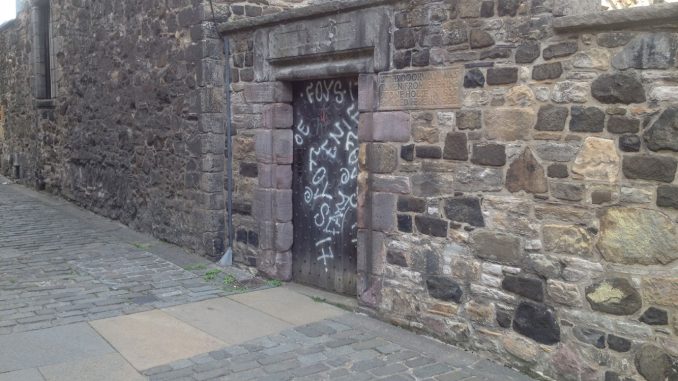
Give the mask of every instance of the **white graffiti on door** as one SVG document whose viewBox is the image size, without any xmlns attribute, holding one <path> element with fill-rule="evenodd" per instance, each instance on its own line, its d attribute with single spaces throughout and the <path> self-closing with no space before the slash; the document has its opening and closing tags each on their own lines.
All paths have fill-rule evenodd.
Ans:
<svg viewBox="0 0 678 381">
<path fill-rule="evenodd" d="M 312 176 L 304 191 L 304 201 L 312 208 L 313 222 L 321 234 L 316 240 L 317 260 L 322 262 L 327 273 L 329 264 L 334 257 L 333 248 L 334 240 L 343 232 L 347 214 L 355 210 L 357 206 L 356 188 L 358 173 L 358 158 L 359 154 L 358 137 L 353 131 L 358 122 L 359 113 L 354 92 L 344 88 L 343 82 L 334 80 L 321 80 L 309 84 L 302 95 L 309 104 L 317 104 L 321 114 L 311 122 L 300 118 L 295 126 L 295 144 L 303 145 L 313 130 L 321 137 L 320 144 L 308 145 L 307 156 L 304 160 L 308 163 L 307 169 Z M 340 115 L 333 117 L 331 122 L 329 116 L 332 110 L 347 110 Z M 337 163 L 340 152 L 346 152 L 348 158 L 345 162 Z M 332 179 L 329 173 L 337 170 L 337 164 L 340 176 Z M 355 229 L 356 223 L 351 221 L 351 229 Z"/>
</svg>

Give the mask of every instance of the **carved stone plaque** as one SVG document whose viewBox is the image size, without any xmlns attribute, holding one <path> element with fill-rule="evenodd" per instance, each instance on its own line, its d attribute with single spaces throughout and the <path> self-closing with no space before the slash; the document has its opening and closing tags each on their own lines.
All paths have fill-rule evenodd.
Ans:
<svg viewBox="0 0 678 381">
<path fill-rule="evenodd" d="M 385 73 L 379 74 L 378 88 L 379 104 L 379 110 L 427 109 L 446 108 L 457 108 L 461 106 L 460 93 L 463 77 L 463 68 L 447 68 L 449 69 L 435 70 L 413 71 L 394 73 Z"/>
</svg>

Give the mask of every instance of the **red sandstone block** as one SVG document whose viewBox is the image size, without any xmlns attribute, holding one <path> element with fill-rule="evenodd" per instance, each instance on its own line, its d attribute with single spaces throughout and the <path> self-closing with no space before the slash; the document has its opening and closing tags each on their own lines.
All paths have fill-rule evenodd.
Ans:
<svg viewBox="0 0 678 381">
<path fill-rule="evenodd" d="M 294 236 L 293 226 L 292 222 L 286 222 L 284 223 L 276 223 L 275 240 L 275 250 L 279 252 L 284 252 L 288 251 L 292 248 Z"/>
<path fill-rule="evenodd" d="M 274 216 L 276 221 L 281 222 L 287 222 L 292 221 L 293 213 L 293 195 L 292 190 L 274 190 Z"/>
<path fill-rule="evenodd" d="M 404 112 L 380 112 L 373 114 L 372 135 L 374 141 L 387 142 L 408 142 L 410 139 L 411 131 L 409 114 Z"/>
<path fill-rule="evenodd" d="M 283 82 L 263 82 L 261 83 L 247 83 L 244 87 L 244 92 L 245 100 L 250 103 L 292 103 L 292 92 L 291 85 Z"/>
<path fill-rule="evenodd" d="M 290 189 L 292 181 L 292 165 L 281 165 L 260 163 L 258 166 L 258 174 L 259 186 L 262 188 L 285 189 Z"/>
<path fill-rule="evenodd" d="M 357 270 L 360 272 L 367 272 L 375 274 L 379 274 L 383 273 L 386 255 L 385 236 L 382 232 L 365 230 L 358 230 L 358 255 Z M 371 240 L 371 250 L 369 249 L 370 245 Z"/>
<path fill-rule="evenodd" d="M 254 201 L 252 207 L 252 211 L 256 221 L 261 222 L 268 222 L 273 221 L 274 211 L 274 190 L 268 189 L 256 189 L 254 192 Z"/>
<path fill-rule="evenodd" d="M 267 129 L 278 129 L 291 128 L 293 125 L 293 109 L 292 105 L 283 103 L 276 103 L 274 104 L 266 105 L 263 110 L 263 126 Z"/>
<path fill-rule="evenodd" d="M 264 188 L 275 188 L 274 183 L 274 175 L 276 166 L 272 164 L 260 163 L 258 165 L 258 183 L 259 187 Z"/>
<path fill-rule="evenodd" d="M 269 277 L 275 279 L 284 281 L 288 281 L 292 279 L 292 253 L 289 251 L 285 252 L 265 251 L 260 253 L 257 259 L 257 269 Z"/>
<path fill-rule="evenodd" d="M 373 142 L 373 113 L 361 113 L 359 119 L 358 134 L 359 142 L 363 143 L 364 142 Z"/>
<path fill-rule="evenodd" d="M 391 232 L 396 230 L 396 201 L 397 197 L 393 194 L 387 193 L 374 193 L 372 196 L 372 203 L 371 207 L 372 211 L 372 229 L 385 232 Z"/>
<path fill-rule="evenodd" d="M 292 186 L 292 180 L 293 176 L 292 169 L 292 165 L 277 165 L 275 173 L 275 187 L 278 189 L 290 189 Z"/>
<path fill-rule="evenodd" d="M 274 250 L 275 244 L 275 223 L 271 222 L 262 222 L 258 224 L 259 242 L 259 248 L 262 250 Z"/>
<path fill-rule="evenodd" d="M 257 132 L 255 140 L 255 150 L 258 163 L 265 163 L 269 164 L 274 162 L 273 147 L 273 135 L 272 131 L 268 130 L 261 130 Z"/>
<path fill-rule="evenodd" d="M 293 132 L 290 128 L 289 130 L 272 130 L 273 148 L 273 158 L 276 164 L 293 164 Z"/>
<path fill-rule="evenodd" d="M 359 82 L 358 80 L 359 90 L 359 98 L 358 96 L 359 111 L 363 112 L 367 112 L 374 111 L 377 105 L 377 76 L 370 74 L 359 75 Z"/>
</svg>

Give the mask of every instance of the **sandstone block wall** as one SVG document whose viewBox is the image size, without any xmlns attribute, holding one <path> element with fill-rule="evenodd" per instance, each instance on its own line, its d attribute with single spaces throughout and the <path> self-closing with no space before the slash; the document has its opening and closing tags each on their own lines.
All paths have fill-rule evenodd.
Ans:
<svg viewBox="0 0 678 381">
<path fill-rule="evenodd" d="M 678 103 L 678 24 L 609 29 L 553 30 L 553 19 L 565 15 L 562 2 L 494 0 L 406 1 L 393 5 L 390 72 L 403 72 L 421 69 L 462 68 L 463 76 L 459 83 L 461 107 L 386 111 L 361 106 L 360 138 L 363 145 L 360 194 L 369 191 L 380 212 L 371 216 L 373 230 L 371 251 L 359 240 L 359 256 L 368 256 L 372 264 L 358 291 L 365 308 L 386 319 L 483 353 L 536 376 L 561 380 L 665 380 L 677 377 L 678 339 L 678 201 Z M 247 98 L 255 77 L 254 31 L 231 34 L 236 50 L 232 60 L 240 82 L 234 85 L 234 120 L 238 128 L 235 151 L 240 172 L 237 181 L 238 259 L 251 264 L 258 262 L 261 232 L 251 211 L 261 176 L 255 171 L 256 131 L 266 129 L 264 106 Z M 377 101 L 378 95 L 368 83 L 376 78 L 361 77 L 361 93 Z"/>
<path fill-rule="evenodd" d="M 437 3 L 398 12 L 395 19 L 393 67 L 398 68 L 465 65 L 462 110 L 410 111 L 412 141 L 400 146 L 401 158 L 394 175 L 410 178 L 412 193 L 398 196 L 398 232 L 387 239 L 381 298 L 374 306 L 380 313 L 400 323 L 434 332 L 446 339 L 491 353 L 514 365 L 553 378 L 567 380 L 668 379 L 675 376 L 676 330 L 678 237 L 676 228 L 678 184 L 676 172 L 678 146 L 676 28 L 659 31 L 643 29 L 553 33 L 546 4 L 503 1 Z"/>
<path fill-rule="evenodd" d="M 401 158 L 394 175 L 410 178 L 412 193 L 398 196 L 398 232 L 387 239 L 381 298 L 374 306 L 380 313 L 400 323 L 434 332 L 446 339 L 494 354 L 510 363 L 553 378 L 568 380 L 666 379 L 675 376 L 676 322 L 678 238 L 675 221 L 678 216 L 676 167 L 678 157 L 676 48 L 678 41 L 675 31 L 629 30 L 552 33 L 547 7 L 534 3 L 529 7 L 510 1 L 462 2 L 451 4 L 440 3 L 396 13 L 393 64 L 396 69 L 432 66 L 465 65 L 462 110 L 410 111 L 412 141 L 400 146 Z"/>
</svg>

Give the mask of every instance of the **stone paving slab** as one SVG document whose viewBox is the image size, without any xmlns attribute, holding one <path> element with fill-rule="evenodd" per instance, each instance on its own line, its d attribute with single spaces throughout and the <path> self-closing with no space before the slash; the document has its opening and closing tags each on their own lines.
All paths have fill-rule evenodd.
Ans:
<svg viewBox="0 0 678 381">
<path fill-rule="evenodd" d="M 278 334 L 260 338 L 243 344 L 214 351 L 208 354 L 150 369 L 144 372 L 151 380 L 281 380 L 302 380 L 306 381 L 329 380 L 356 380 L 499 381 L 534 381 L 528 377 L 467 352 L 360 315 L 346 314 L 333 318 L 285 330 Z"/>
<path fill-rule="evenodd" d="M 287 289 L 316 300 L 324 302 L 331 305 L 337 306 L 345 310 L 354 311 L 359 308 L 357 298 L 354 296 L 348 296 L 336 294 L 327 291 L 304 285 L 295 283 L 289 283 L 284 286 Z"/>
<path fill-rule="evenodd" d="M 0 373 L 0 381 L 45 381 L 45 380 L 37 369 L 31 368 L 33 369 L 28 369 L 10 372 L 4 373 Z"/>
<path fill-rule="evenodd" d="M 274 289 L 259 291 L 230 296 L 231 299 L 294 325 L 306 324 L 312 322 L 341 315 L 345 313 L 345 311 L 322 302 L 314 302 L 308 297 L 288 289 L 284 287 Z"/>
<path fill-rule="evenodd" d="M 141 375 L 122 357 L 116 353 L 107 355 L 99 356 L 77 361 L 64 363 L 40 368 L 39 370 L 47 381 L 76 381 L 80 380 L 113 381 L 140 381 L 147 380 L 147 377 Z"/>
<path fill-rule="evenodd" d="M 276 333 L 291 327 L 289 323 L 227 298 L 219 298 L 196 303 L 187 304 L 168 308 L 163 311 L 217 338 L 230 345 L 234 345 L 251 340 L 255 338 Z M 314 303 L 309 299 L 308 303 Z"/>
<path fill-rule="evenodd" d="M 89 322 L 99 334 L 103 337 L 126 359 L 138 370 L 142 370 L 215 350 L 226 345 L 224 342 L 159 310 Z"/>
<path fill-rule="evenodd" d="M 88 325 L 84 323 L 9 335 L 0 336 L 0 373 L 37 367 L 82 359 L 94 356 L 114 353 L 113 348 L 104 340 Z"/>
</svg>

